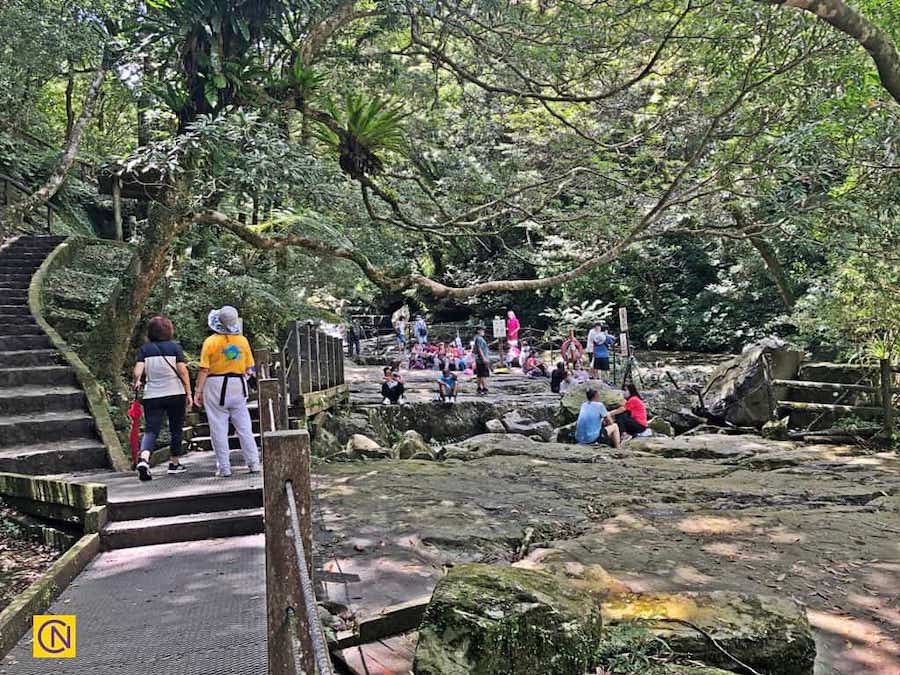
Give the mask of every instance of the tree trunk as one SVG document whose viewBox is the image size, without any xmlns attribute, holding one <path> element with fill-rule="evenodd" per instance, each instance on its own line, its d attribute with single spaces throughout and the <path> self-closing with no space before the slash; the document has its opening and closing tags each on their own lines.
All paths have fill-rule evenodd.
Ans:
<svg viewBox="0 0 900 675">
<path fill-rule="evenodd" d="M 796 298 L 785 270 L 778 258 L 774 249 L 769 242 L 761 237 L 751 237 L 750 242 L 760 254 L 765 264 L 767 270 L 769 274 L 776 286 L 783 303 L 788 310 L 792 310 L 796 302 Z"/>
<path fill-rule="evenodd" d="M 809 12 L 852 38 L 867 50 L 877 68 L 882 86 L 900 104 L 900 54 L 890 35 L 848 4 L 842 0 L 763 0 L 771 4 L 791 7 Z"/>
<path fill-rule="evenodd" d="M 106 73 L 106 62 L 105 58 L 96 71 L 90 86 L 85 96 L 83 107 L 80 115 L 65 146 L 63 153 L 45 184 L 28 197 L 7 207 L 0 212 L 0 221 L 15 222 L 23 215 L 44 204 L 52 198 L 63 184 L 69 170 L 75 162 L 78 149 L 88 123 L 92 117 L 95 104 L 101 89 Z"/>
<path fill-rule="evenodd" d="M 152 291 L 165 272 L 169 264 L 172 244 L 185 228 L 189 221 L 183 216 L 174 199 L 166 204 L 151 204 L 147 227 L 138 251 L 139 264 L 129 290 L 119 302 L 115 319 L 112 323 L 111 352 L 104 363 L 105 371 L 97 374 L 109 382 L 119 382 L 129 354 L 131 343 Z"/>
<path fill-rule="evenodd" d="M 65 94 L 66 124 L 65 137 L 65 141 L 68 142 L 72 134 L 75 121 L 75 115 L 73 105 L 73 100 L 75 79 L 73 69 L 74 67 L 71 61 L 69 61 L 69 69 Z"/>
</svg>

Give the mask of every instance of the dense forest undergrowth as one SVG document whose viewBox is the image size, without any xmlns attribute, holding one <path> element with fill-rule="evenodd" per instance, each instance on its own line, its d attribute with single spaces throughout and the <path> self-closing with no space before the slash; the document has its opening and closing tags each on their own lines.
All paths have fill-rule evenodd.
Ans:
<svg viewBox="0 0 900 675">
<path fill-rule="evenodd" d="M 406 301 L 436 321 L 487 318 L 513 308 L 526 325 L 560 332 L 627 305 L 638 347 L 732 352 L 762 335 L 783 335 L 824 359 L 897 357 L 900 334 L 900 198 L 899 6 L 891 2 L 831 0 L 828 20 L 805 11 L 807 3 L 711 2 L 400 2 L 332 0 L 310 3 L 156 0 L 134 7 L 99 1 L 12 0 L 0 7 L 0 173 L 34 192 L 0 209 L 4 235 L 40 222 L 36 209 L 49 199 L 55 209 L 55 231 L 92 237 L 116 236 L 109 176 L 144 190 L 153 199 L 123 199 L 123 235 L 139 260 L 124 287 L 109 364 L 114 373 L 126 364 L 135 329 L 151 312 L 167 312 L 189 348 L 203 338 L 208 308 L 228 303 L 240 307 L 250 334 L 269 346 L 287 320 L 319 317 L 334 320 L 356 310 L 387 314 Z"/>
</svg>

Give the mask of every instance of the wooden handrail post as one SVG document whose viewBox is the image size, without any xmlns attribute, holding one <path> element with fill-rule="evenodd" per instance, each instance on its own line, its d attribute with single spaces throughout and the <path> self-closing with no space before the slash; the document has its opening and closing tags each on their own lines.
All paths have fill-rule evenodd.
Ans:
<svg viewBox="0 0 900 675">
<path fill-rule="evenodd" d="M 271 375 L 270 371 L 271 353 L 269 349 L 261 349 L 254 352 L 254 360 L 256 364 L 257 379 L 270 379 Z"/>
<path fill-rule="evenodd" d="M 888 440 L 892 439 L 894 427 L 892 400 L 892 371 L 891 364 L 889 359 L 880 359 L 881 400 L 884 411 L 884 424 L 883 431 L 884 435 Z"/>
<path fill-rule="evenodd" d="M 307 618 L 304 607 L 297 558 L 291 534 L 291 523 L 285 485 L 287 481 L 291 481 L 297 506 L 308 572 L 312 578 L 312 521 L 310 475 L 310 446 L 307 431 L 277 431 L 266 436 L 263 456 L 264 512 L 265 533 L 268 675 L 298 675 L 295 665 L 293 646 L 295 637 L 300 645 L 300 667 L 305 674 L 312 675 L 316 672 L 314 651 L 309 637 L 308 620 L 318 621 L 318 617 Z M 296 633 L 292 635 L 289 609 L 296 617 Z"/>
<path fill-rule="evenodd" d="M 263 446 L 265 448 L 267 435 L 282 429 L 280 415 L 281 408 L 280 403 L 279 381 L 275 379 L 258 379 L 258 391 L 260 434 Z"/>
<path fill-rule="evenodd" d="M 279 365 L 278 382 L 279 386 L 280 418 L 280 423 L 279 428 L 283 429 L 287 429 L 289 425 L 289 408 L 291 400 L 287 378 L 287 360 L 285 348 L 278 353 Z"/>
</svg>

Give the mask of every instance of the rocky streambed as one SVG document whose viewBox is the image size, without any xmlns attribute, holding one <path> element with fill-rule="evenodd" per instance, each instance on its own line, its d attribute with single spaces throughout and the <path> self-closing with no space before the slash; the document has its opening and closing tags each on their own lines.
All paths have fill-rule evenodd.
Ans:
<svg viewBox="0 0 900 675">
<path fill-rule="evenodd" d="M 816 673 L 898 673 L 900 664 L 900 463 L 895 453 L 867 452 L 854 447 L 803 445 L 748 436 L 697 435 L 693 437 L 633 439 L 620 450 L 536 441 L 521 435 L 487 434 L 435 447 L 445 461 L 392 460 L 316 464 L 317 500 L 324 526 L 317 547 L 324 569 L 360 575 L 357 584 L 324 584 L 330 596 L 363 617 L 391 604 L 429 595 L 448 571 L 468 562 L 529 569 L 589 592 L 658 594 L 731 592 L 745 597 L 772 596 L 795 603 L 811 623 L 817 649 Z"/>
</svg>

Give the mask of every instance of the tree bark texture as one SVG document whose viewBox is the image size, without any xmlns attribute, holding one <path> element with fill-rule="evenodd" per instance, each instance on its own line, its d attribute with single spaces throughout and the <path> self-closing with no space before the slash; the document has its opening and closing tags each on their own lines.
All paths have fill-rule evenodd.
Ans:
<svg viewBox="0 0 900 675">
<path fill-rule="evenodd" d="M 68 173 L 75 161 L 79 147 L 88 123 L 92 118 L 95 105 L 107 72 L 105 60 L 97 69 L 86 94 L 81 112 L 66 143 L 63 153 L 44 185 L 26 198 L 5 208 L 0 216 L 0 220 L 17 221 L 19 217 L 30 212 L 37 207 L 43 205 L 53 197 L 63 184 Z"/>
<path fill-rule="evenodd" d="M 770 4 L 795 8 L 811 13 L 852 38 L 866 49 L 876 66 L 883 88 L 900 104 L 900 54 L 889 34 L 842 0 L 765 0 Z"/>
<path fill-rule="evenodd" d="M 787 309 L 792 309 L 796 302 L 796 298 L 791 286 L 788 276 L 773 247 L 768 241 L 761 237 L 751 237 L 749 241 L 759 253 L 763 260 L 770 276 L 775 284 L 782 301 Z"/>
</svg>

